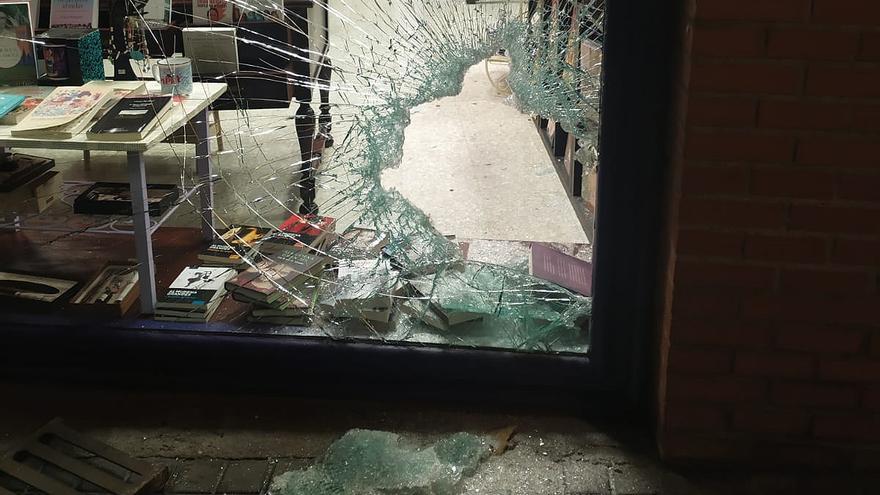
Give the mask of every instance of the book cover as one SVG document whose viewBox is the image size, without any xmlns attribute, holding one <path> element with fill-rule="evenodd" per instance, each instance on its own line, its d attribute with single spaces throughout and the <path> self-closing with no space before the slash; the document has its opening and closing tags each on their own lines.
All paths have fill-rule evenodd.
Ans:
<svg viewBox="0 0 880 495">
<path fill-rule="evenodd" d="M 532 243 L 529 260 L 529 273 L 534 276 L 548 281 L 586 296 L 591 296 L 592 286 L 592 263 L 566 254 L 539 243 Z"/>
<path fill-rule="evenodd" d="M 33 41 L 33 34 L 28 3 L 5 3 L 0 5 L 0 85 L 14 86 L 29 85 L 36 85 L 38 78 L 35 51 Z"/>
<path fill-rule="evenodd" d="M 227 290 L 234 292 L 243 291 L 248 297 L 267 302 L 272 302 L 283 294 L 279 287 L 288 287 L 293 285 L 303 274 L 289 265 L 268 260 L 263 260 L 237 276 L 226 284 Z"/>
<path fill-rule="evenodd" d="M 158 303 L 157 308 L 183 308 L 203 306 L 208 305 L 225 293 L 225 283 L 236 275 L 236 271 L 232 268 L 220 267 L 201 267 L 186 267 L 171 284 L 168 290 Z"/>
<path fill-rule="evenodd" d="M 146 21 L 151 21 L 165 23 L 170 23 L 171 11 L 171 0 L 146 0 L 143 9 L 141 10 L 141 14 Z"/>
<path fill-rule="evenodd" d="M 26 98 L 20 95 L 0 94 L 0 117 L 5 116 L 18 107 L 23 103 Z"/>
<path fill-rule="evenodd" d="M 20 123 L 11 132 L 47 129 L 71 123 L 80 117 L 84 117 L 95 111 L 112 94 L 107 89 L 69 86 L 62 86 L 55 89 Z"/>
<path fill-rule="evenodd" d="M 193 25 L 227 24 L 231 24 L 233 19 L 233 5 L 226 0 L 193 0 Z"/>
<path fill-rule="evenodd" d="M 157 118 L 171 102 L 171 96 L 134 96 L 121 99 L 96 122 L 88 132 L 89 137 L 99 137 L 126 135 L 138 140 L 154 126 Z"/>
<path fill-rule="evenodd" d="M 244 262 L 244 257 L 248 256 L 254 246 L 271 229 L 249 226 L 239 226 L 233 225 L 204 251 L 198 255 L 198 258 L 207 262 L 220 263 L 228 265 L 238 265 Z"/>
<path fill-rule="evenodd" d="M 312 215 L 301 216 L 297 214 L 293 214 L 279 226 L 277 230 L 270 232 L 264 239 L 261 245 L 265 245 L 299 249 L 317 246 L 328 234 L 333 232 L 335 227 L 335 218 Z"/>
<path fill-rule="evenodd" d="M 51 0 L 49 27 L 90 28 L 98 28 L 98 0 Z"/>
</svg>

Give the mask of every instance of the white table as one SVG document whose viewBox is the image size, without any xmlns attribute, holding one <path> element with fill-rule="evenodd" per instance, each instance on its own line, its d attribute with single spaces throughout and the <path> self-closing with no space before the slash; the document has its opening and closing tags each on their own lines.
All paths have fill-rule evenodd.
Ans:
<svg viewBox="0 0 880 495">
<path fill-rule="evenodd" d="M 226 83 L 195 83 L 193 93 L 167 112 L 154 130 L 142 140 L 126 142 L 89 140 L 84 133 L 67 140 L 47 140 L 14 137 L 10 135 L 11 126 L 0 126 L 0 154 L 8 148 L 32 148 L 94 151 L 111 151 L 126 152 L 129 182 L 131 190 L 134 234 L 139 274 L 141 308 L 143 313 L 150 314 L 154 312 L 157 300 L 149 211 L 147 201 L 146 176 L 143 154 L 189 122 L 193 126 L 197 138 L 195 159 L 201 210 L 203 234 L 207 240 L 214 237 L 213 220 L 213 186 L 210 142 L 208 138 L 208 107 L 228 89 Z M 158 89 L 158 85 L 154 88 L 149 82 L 147 89 Z"/>
</svg>

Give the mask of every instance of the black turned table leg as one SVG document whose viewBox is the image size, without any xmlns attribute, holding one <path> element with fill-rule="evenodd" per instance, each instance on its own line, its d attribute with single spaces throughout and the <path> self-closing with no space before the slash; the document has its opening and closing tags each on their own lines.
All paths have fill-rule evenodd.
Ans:
<svg viewBox="0 0 880 495">
<path fill-rule="evenodd" d="M 324 146 L 329 147 L 333 146 L 334 141 L 331 133 L 332 129 L 332 117 L 330 111 L 331 109 L 329 101 L 329 91 L 332 73 L 332 63 L 329 58 L 325 58 L 318 72 L 318 79 L 320 99 L 320 114 L 318 119 L 319 125 L 318 133 L 324 140 Z"/>
<path fill-rule="evenodd" d="M 295 120 L 295 127 L 301 152 L 301 172 L 298 184 L 301 198 L 303 202 L 299 208 L 299 214 L 308 214 L 317 213 L 318 209 L 315 199 L 315 183 L 314 154 L 312 148 L 316 130 L 315 119 L 315 114 L 309 102 L 302 101 L 296 113 Z"/>
</svg>

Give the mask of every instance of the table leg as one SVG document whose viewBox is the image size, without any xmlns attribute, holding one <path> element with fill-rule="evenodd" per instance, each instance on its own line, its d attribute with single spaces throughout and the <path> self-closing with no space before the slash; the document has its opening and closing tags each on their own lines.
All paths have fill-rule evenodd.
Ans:
<svg viewBox="0 0 880 495">
<path fill-rule="evenodd" d="M 143 153 L 139 152 L 127 152 L 129 180 L 131 192 L 135 244 L 138 263 L 138 271 L 140 290 L 141 311 L 145 314 L 153 314 L 156 304 L 156 284 L 151 236 Z"/>
<path fill-rule="evenodd" d="M 205 239 L 210 240 L 214 239 L 213 184 L 208 115 L 208 109 L 199 112 L 190 122 L 195 130 L 196 138 L 196 168 L 201 206 L 202 228 Z"/>
</svg>

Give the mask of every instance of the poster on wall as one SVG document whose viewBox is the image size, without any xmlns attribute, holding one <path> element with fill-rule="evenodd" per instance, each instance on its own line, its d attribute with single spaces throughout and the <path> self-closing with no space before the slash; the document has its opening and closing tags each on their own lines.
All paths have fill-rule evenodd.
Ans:
<svg viewBox="0 0 880 495">
<path fill-rule="evenodd" d="M 193 25 L 200 25 L 223 24 L 228 25 L 232 23 L 233 15 L 233 6 L 226 0 L 193 0 Z"/>
<path fill-rule="evenodd" d="M 88 28 L 98 28 L 98 0 L 51 0 L 50 11 L 49 27 Z"/>
<path fill-rule="evenodd" d="M 26 0 L 29 5 L 30 15 L 30 25 L 34 28 L 38 27 L 39 20 L 40 4 L 40 0 Z M 25 0 L 0 0 L 0 4 L 13 3 L 21 3 Z"/>
<path fill-rule="evenodd" d="M 0 85 L 8 86 L 35 85 L 37 81 L 37 73 L 36 60 L 32 34 L 31 20 L 28 3 L 2 3 L 0 7 Z"/>
<path fill-rule="evenodd" d="M 141 13 L 145 20 L 157 23 L 168 24 L 170 23 L 171 10 L 171 0 L 147 0 Z"/>
</svg>

